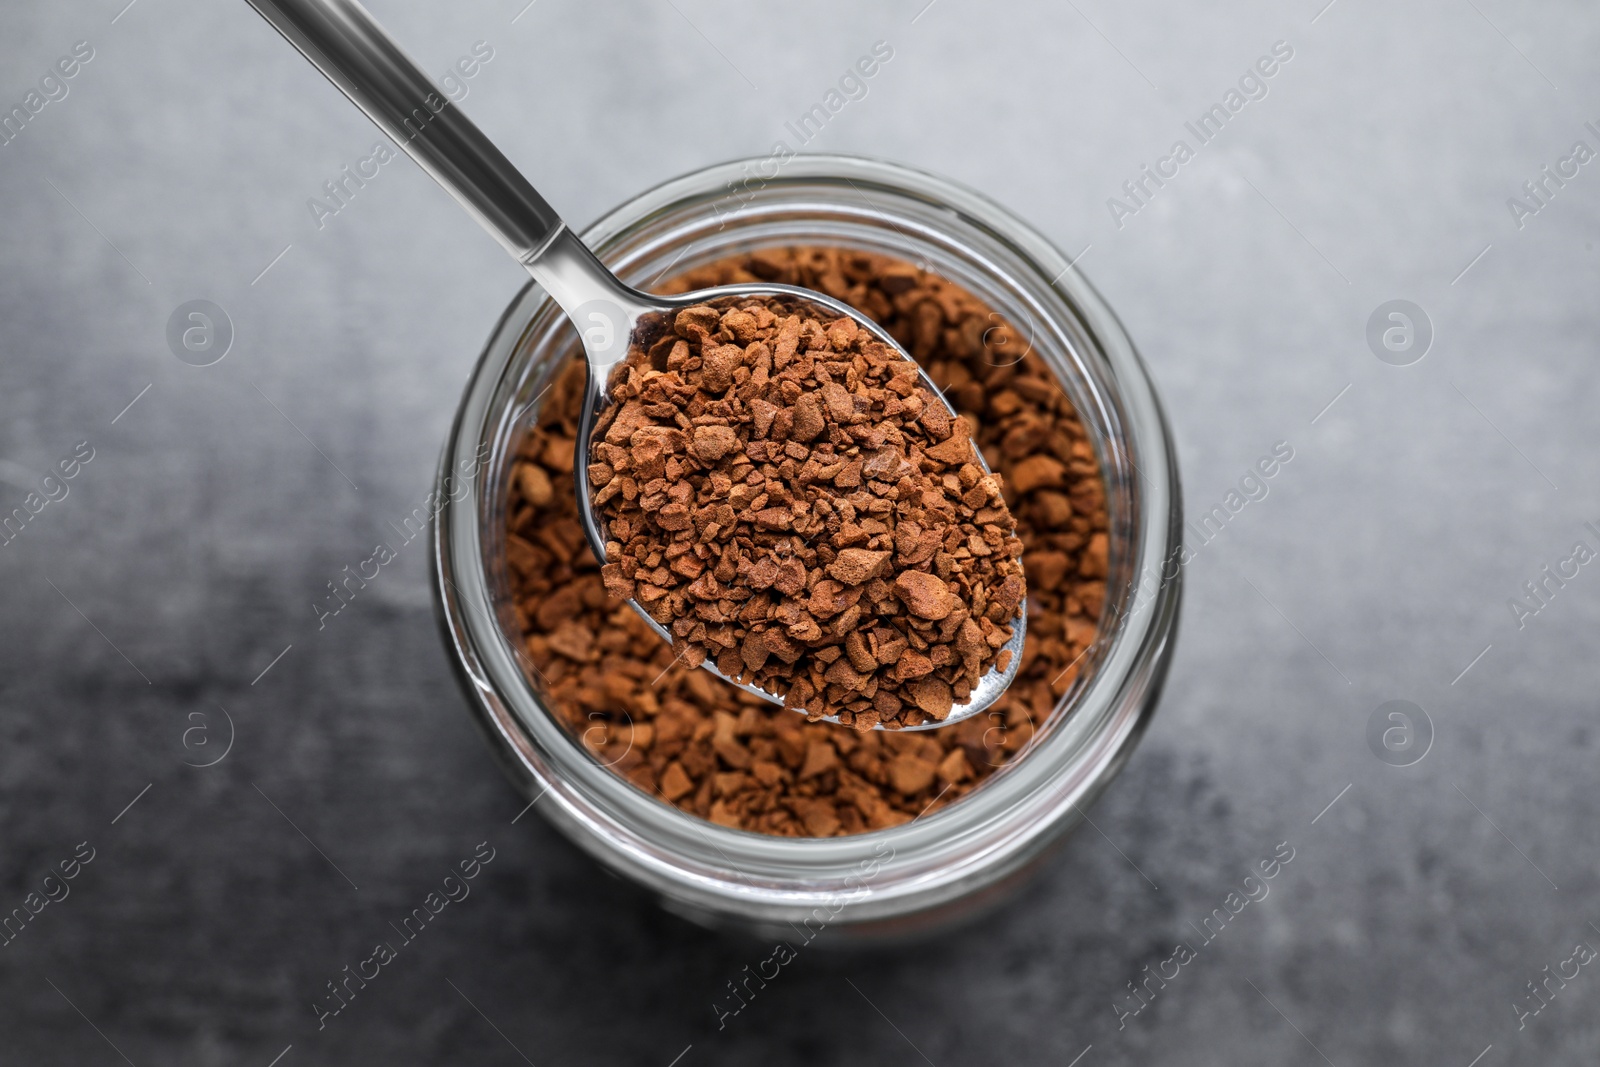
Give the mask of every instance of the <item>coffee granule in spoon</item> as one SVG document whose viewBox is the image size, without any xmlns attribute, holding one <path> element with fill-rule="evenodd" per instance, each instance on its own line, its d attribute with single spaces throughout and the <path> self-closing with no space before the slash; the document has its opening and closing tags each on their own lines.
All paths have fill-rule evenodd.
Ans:
<svg viewBox="0 0 1600 1067">
<path fill-rule="evenodd" d="M 1004 671 L 1013 653 L 1003 648 L 1026 597 L 1019 540 L 997 476 L 978 465 L 968 426 L 925 388 L 915 366 L 849 318 L 822 318 L 814 306 L 794 300 L 759 298 L 685 308 L 665 330 L 635 346 L 612 384 L 613 405 L 598 422 L 588 470 L 594 502 L 608 541 L 602 574 L 608 593 L 636 601 L 674 636 L 689 667 L 711 658 L 723 674 L 783 697 L 786 707 L 865 729 L 943 721 L 991 667 Z"/>
<path fill-rule="evenodd" d="M 827 837 L 892 827 L 960 801 L 1008 761 L 1025 753 L 1035 733 L 1091 668 L 1107 573 L 1108 521 L 1104 487 L 1087 431 L 1048 366 L 1017 331 L 972 294 L 937 276 L 890 257 L 823 247 L 768 247 L 699 267 L 664 281 L 662 291 L 679 292 L 762 279 L 821 291 L 869 314 L 925 366 L 961 414 L 974 421 L 976 441 L 1003 484 L 1025 551 L 1030 619 L 1022 662 L 1012 685 L 987 712 L 949 727 L 922 733 L 854 730 L 804 718 L 686 666 L 630 606 L 608 596 L 579 521 L 573 483 L 574 452 L 586 367 L 579 354 L 558 374 L 518 446 L 504 512 L 511 637 L 521 648 L 544 706 L 595 759 L 645 793 L 696 817 L 738 830 L 792 837 Z"/>
</svg>

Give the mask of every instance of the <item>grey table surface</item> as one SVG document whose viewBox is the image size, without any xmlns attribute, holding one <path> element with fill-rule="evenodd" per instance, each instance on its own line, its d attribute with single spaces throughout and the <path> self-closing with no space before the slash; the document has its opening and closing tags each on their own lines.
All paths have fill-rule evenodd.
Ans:
<svg viewBox="0 0 1600 1067">
<path fill-rule="evenodd" d="M 668 0 L 599 6 L 556 0 L 373 1 L 373 10 L 438 74 L 482 42 L 491 50 L 462 103 L 567 216 L 581 224 L 655 182 L 722 159 L 765 153 L 878 40 L 894 57 L 808 148 L 887 157 L 968 183 L 1025 216 L 1073 256 L 1127 322 L 1166 398 L 1191 514 L 1222 504 L 1259 457 L 1286 441 L 1295 457 L 1188 565 L 1184 624 L 1162 710 L 1125 772 L 1025 894 L 982 925 L 927 946 L 861 956 L 808 955 L 720 1031 L 710 1004 L 756 949 L 689 928 L 598 868 L 523 808 L 471 723 L 436 631 L 420 541 L 319 633 L 311 602 L 424 496 L 468 366 L 522 276 L 409 160 L 394 161 L 320 228 L 307 203 L 380 136 L 241 2 L 13 2 L 0 9 L 0 104 L 12 109 L 82 40 L 93 53 L 0 151 L 0 503 L 7 514 L 83 441 L 94 454 L 0 553 L 0 908 L 10 913 L 85 842 L 94 859 L 0 953 L 0 1062 L 22 1064 L 680 1063 L 1580 1064 L 1600 1057 L 1600 974 L 1569 960 L 1600 941 L 1595 719 L 1600 578 L 1573 547 L 1600 548 L 1596 441 L 1600 173 L 1600 16 L 1579 0 L 975 3 L 969 0 L 787 6 Z M 473 891 L 321 1031 L 312 1000 L 483 840 L 496 854 Z M 1127 993 L 1283 842 L 1294 860 L 1136 1016 Z M 224 307 L 236 335 L 225 359 L 201 369 L 174 358 L 165 335 L 173 310 L 198 298 Z M 1186 130 L 1279 43 L 1288 52 L 1207 144 Z M 1413 301 L 1416 339 L 1398 356 L 1368 344 L 1368 319 L 1394 299 Z M 1388 700 L 1412 701 L 1419 748 L 1368 744 L 1369 721 Z M 1181 138 L 1197 150 L 1161 188 L 1122 192 Z"/>
</svg>

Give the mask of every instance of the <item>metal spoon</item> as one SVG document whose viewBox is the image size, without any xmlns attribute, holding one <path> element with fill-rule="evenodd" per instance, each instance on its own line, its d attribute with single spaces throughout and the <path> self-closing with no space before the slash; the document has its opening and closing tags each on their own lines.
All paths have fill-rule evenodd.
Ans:
<svg viewBox="0 0 1600 1067">
<path fill-rule="evenodd" d="M 849 317 L 909 361 L 910 357 L 883 329 L 850 307 L 821 293 L 777 284 L 736 284 L 669 297 L 646 294 L 623 283 L 593 255 L 544 199 L 489 140 L 431 81 L 356 0 L 247 0 L 280 33 L 462 205 L 531 275 L 578 327 L 588 364 L 587 388 L 574 464 L 579 508 L 590 543 L 599 559 L 605 560 L 605 542 L 594 515 L 587 476 L 590 439 L 596 416 L 607 406 L 610 371 L 627 357 L 630 341 L 641 321 L 697 304 L 733 297 L 784 297 L 804 299 L 837 317 Z M 927 729 L 952 724 L 986 710 L 1007 689 L 1021 664 L 1026 622 L 1026 603 L 1004 648 L 1012 651 L 1006 671 L 989 670 L 964 704 L 956 704 L 947 719 L 911 729 Z M 703 667 L 732 684 L 780 705 L 783 698 L 724 676 L 708 657 Z M 670 645 L 672 636 L 635 602 L 629 602 Z M 943 394 L 919 366 L 923 386 L 949 408 Z M 976 461 L 987 469 L 981 453 L 974 449 Z"/>
</svg>

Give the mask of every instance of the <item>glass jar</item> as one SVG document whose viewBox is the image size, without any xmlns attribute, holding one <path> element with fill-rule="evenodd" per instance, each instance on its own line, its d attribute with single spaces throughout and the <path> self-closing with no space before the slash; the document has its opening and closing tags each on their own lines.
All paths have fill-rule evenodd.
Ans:
<svg viewBox="0 0 1600 1067">
<path fill-rule="evenodd" d="M 930 931 L 1002 899 L 1051 844 L 1071 830 L 1126 760 L 1154 709 L 1171 654 L 1180 598 L 1180 496 L 1170 434 L 1145 369 L 1119 321 L 1081 274 L 1046 239 L 1003 208 L 965 188 L 900 166 L 855 157 L 803 155 L 723 163 L 670 181 L 611 211 L 582 237 L 621 278 L 643 289 L 665 276 L 751 249 L 787 244 L 829 245 L 899 257 L 962 286 L 1026 334 L 1074 404 L 1095 446 L 1106 489 L 1111 547 L 1101 628 L 1075 683 L 1022 751 L 973 792 L 934 813 L 891 829 L 823 839 L 784 838 L 726 828 L 695 817 L 641 791 L 597 760 L 547 711 L 526 662 L 513 618 L 505 556 L 507 481 L 519 436 L 537 415 L 544 390 L 575 352 L 576 334 L 546 295 L 532 283 L 514 299 L 496 327 L 468 384 L 440 464 L 434 558 L 442 625 L 473 708 L 505 770 L 552 824 L 609 869 L 650 889 L 668 909 L 707 926 L 739 928 L 787 940 L 871 941 Z"/>
</svg>

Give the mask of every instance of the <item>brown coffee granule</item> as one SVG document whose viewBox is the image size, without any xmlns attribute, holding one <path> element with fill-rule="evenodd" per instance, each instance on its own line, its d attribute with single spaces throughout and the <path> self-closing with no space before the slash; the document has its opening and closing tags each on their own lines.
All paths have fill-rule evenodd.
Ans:
<svg viewBox="0 0 1600 1067">
<path fill-rule="evenodd" d="M 814 288 L 859 309 L 878 322 L 919 361 L 975 430 L 974 438 L 1002 484 L 1025 549 L 1029 619 L 1022 661 L 1012 686 L 987 713 L 928 733 L 858 732 L 786 711 L 674 660 L 676 653 L 627 605 L 608 597 L 579 522 L 571 470 L 586 368 L 578 351 L 542 402 L 537 423 L 521 441 L 507 501 L 507 551 L 514 620 L 545 704 L 588 750 L 642 790 L 696 816 L 732 827 L 784 836 L 830 836 L 894 826 L 958 800 L 1025 747 L 1088 662 L 1104 600 L 1108 542 L 1103 482 L 1087 434 L 1051 372 L 1020 335 L 969 293 L 912 265 L 890 258 L 828 248 L 769 248 L 690 271 L 661 286 L 667 293 L 761 280 Z"/>
<path fill-rule="evenodd" d="M 596 423 L 588 472 L 599 522 L 609 537 L 602 577 L 610 594 L 637 602 L 672 634 L 690 668 L 710 658 L 724 675 L 785 698 L 786 707 L 865 729 L 943 721 L 992 666 L 1003 672 L 1013 653 L 1005 648 L 1025 598 L 1020 544 L 997 477 L 977 464 L 968 426 L 921 384 L 915 365 L 848 318 L 824 317 L 814 304 L 765 297 L 689 307 L 638 339 L 613 377 L 611 405 Z"/>
</svg>

